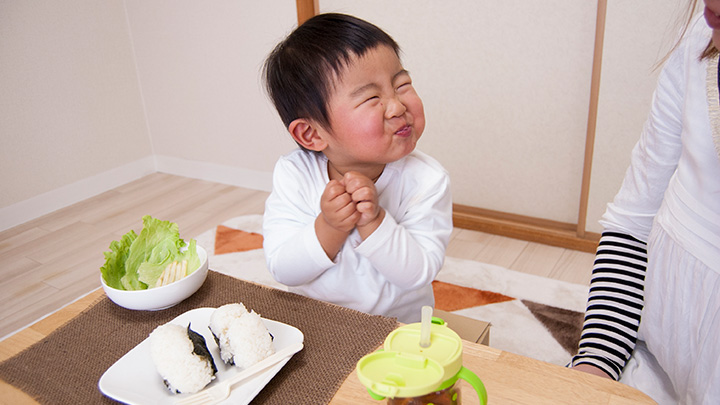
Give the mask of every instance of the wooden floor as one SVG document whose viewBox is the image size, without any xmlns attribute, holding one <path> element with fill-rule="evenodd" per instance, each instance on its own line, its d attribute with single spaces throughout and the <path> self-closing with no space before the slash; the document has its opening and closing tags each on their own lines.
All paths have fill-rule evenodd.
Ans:
<svg viewBox="0 0 720 405">
<path fill-rule="evenodd" d="M 186 239 L 194 237 L 228 219 L 241 215 L 262 213 L 268 193 L 221 184 L 160 173 L 156 173 L 0 233 L 0 339 L 60 308 L 100 286 L 100 267 L 104 262 L 103 252 L 107 250 L 110 243 L 132 229 L 139 232 L 142 227 L 141 216 L 148 215 L 178 223 L 182 237 Z M 591 254 L 455 228 L 447 252 L 449 256 L 486 262 L 519 271 L 574 283 L 588 284 L 593 258 Z"/>
</svg>

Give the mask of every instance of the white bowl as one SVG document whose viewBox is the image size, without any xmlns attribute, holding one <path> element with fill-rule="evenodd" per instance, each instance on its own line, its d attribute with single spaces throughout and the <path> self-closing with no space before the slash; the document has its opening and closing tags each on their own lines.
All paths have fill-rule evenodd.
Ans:
<svg viewBox="0 0 720 405">
<path fill-rule="evenodd" d="M 164 286 L 142 290 L 129 291 L 116 289 L 107 285 L 101 274 L 100 276 L 102 287 L 110 300 L 122 307 L 133 310 L 144 310 L 153 311 L 165 309 L 174 306 L 189 297 L 201 287 L 207 276 L 208 268 L 207 253 L 201 246 L 197 245 L 197 252 L 201 263 L 200 267 L 189 275 L 180 280 Z"/>
</svg>

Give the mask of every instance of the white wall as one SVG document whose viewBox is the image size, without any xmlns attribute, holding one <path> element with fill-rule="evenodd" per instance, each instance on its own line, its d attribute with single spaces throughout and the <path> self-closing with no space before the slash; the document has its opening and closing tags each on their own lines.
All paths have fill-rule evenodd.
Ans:
<svg viewBox="0 0 720 405">
<path fill-rule="evenodd" d="M 0 105 L 4 114 L 0 124 L 0 226 L 1 230 L 156 170 L 266 190 L 276 158 L 294 147 L 261 88 L 259 73 L 261 63 L 274 44 L 296 26 L 295 3 L 282 0 L 220 0 L 209 3 L 192 0 L 114 0 L 104 1 L 0 0 Z M 403 58 L 426 105 L 428 126 L 419 146 L 442 162 L 451 173 L 455 203 L 572 223 L 577 221 L 587 116 L 597 2 L 593 1 L 457 0 L 449 3 L 435 0 L 321 0 L 321 11 L 345 11 L 361 16 L 387 30 L 404 48 Z M 589 231 L 598 232 L 597 219 L 618 188 L 632 147 L 647 113 L 656 73 L 650 70 L 670 41 L 665 33 L 675 11 L 675 0 L 614 0 L 609 2 L 596 148 L 587 223 Z"/>
<path fill-rule="evenodd" d="M 2 176 L 0 191 L 0 207 L 7 207 L 137 160 L 151 156 L 151 150 L 123 4 L 119 1 L 93 2 L 79 0 L 55 1 L 32 0 L 0 1 L 0 172 Z"/>
<path fill-rule="evenodd" d="M 129 24 L 154 153 L 158 155 L 194 161 L 211 162 L 221 166 L 238 167 L 264 173 L 271 172 L 279 153 L 295 147 L 262 89 L 260 75 L 262 62 L 274 45 L 298 23 L 294 3 L 279 0 L 267 1 L 215 1 L 211 4 L 194 0 L 126 0 Z"/>
<path fill-rule="evenodd" d="M 297 24 L 295 4 L 284 0 L 251 1 L 221 0 L 210 3 L 186 0 L 111 0 L 105 1 L 1 0 L 0 9 L 0 104 L 3 117 L 0 121 L 0 231 L 153 172 L 159 171 L 267 190 L 270 186 L 272 168 L 278 156 L 295 147 L 260 87 L 259 67 L 272 46 Z"/>
</svg>

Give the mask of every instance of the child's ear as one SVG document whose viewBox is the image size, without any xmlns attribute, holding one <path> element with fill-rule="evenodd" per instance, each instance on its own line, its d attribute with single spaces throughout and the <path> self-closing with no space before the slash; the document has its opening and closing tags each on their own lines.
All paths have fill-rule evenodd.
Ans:
<svg viewBox="0 0 720 405">
<path fill-rule="evenodd" d="M 320 133 L 321 129 L 319 125 L 313 121 L 303 118 L 298 118 L 290 123 L 288 130 L 295 141 L 300 145 L 306 149 L 314 151 L 321 151 L 326 148 L 327 144 Z"/>
</svg>

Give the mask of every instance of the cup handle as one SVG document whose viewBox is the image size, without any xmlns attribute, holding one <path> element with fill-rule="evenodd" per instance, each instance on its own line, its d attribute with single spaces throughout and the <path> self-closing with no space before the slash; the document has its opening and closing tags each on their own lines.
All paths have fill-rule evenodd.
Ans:
<svg viewBox="0 0 720 405">
<path fill-rule="evenodd" d="M 466 381 L 474 388 L 478 395 L 480 405 L 487 405 L 487 392 L 485 387 L 483 383 L 475 373 L 463 366 L 458 373 L 457 376 L 462 379 Z"/>
<path fill-rule="evenodd" d="M 367 391 L 371 397 L 372 398 L 379 401 L 385 399 L 385 396 L 384 396 L 377 394 L 370 389 L 371 388 L 366 388 Z"/>
</svg>

